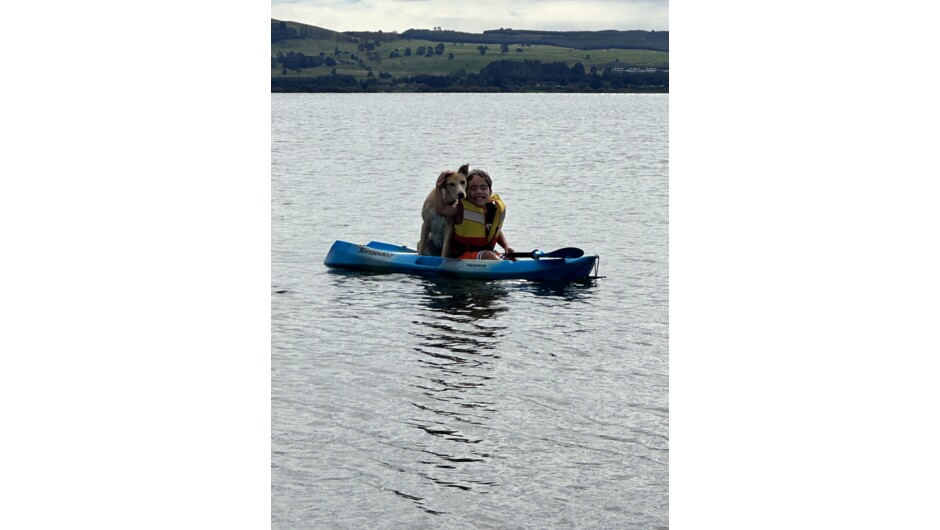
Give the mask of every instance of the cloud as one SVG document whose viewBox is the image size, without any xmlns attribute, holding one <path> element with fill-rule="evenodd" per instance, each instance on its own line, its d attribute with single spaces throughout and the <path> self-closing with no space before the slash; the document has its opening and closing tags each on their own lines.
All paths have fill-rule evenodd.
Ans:
<svg viewBox="0 0 940 530">
<path fill-rule="evenodd" d="M 510 27 L 517 29 L 556 30 L 602 30 L 606 29 L 627 30 L 668 30 L 668 0 L 519 0 L 509 3 L 498 0 L 472 0 L 467 2 L 450 0 L 272 0 L 272 18 L 300 22 L 338 31 L 402 31 L 412 28 L 430 28 L 439 26 L 445 29 L 471 32 Z"/>
</svg>

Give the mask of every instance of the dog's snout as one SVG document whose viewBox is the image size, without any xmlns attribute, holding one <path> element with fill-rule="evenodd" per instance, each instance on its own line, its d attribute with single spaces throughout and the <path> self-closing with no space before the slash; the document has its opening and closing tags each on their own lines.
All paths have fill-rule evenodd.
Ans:
<svg viewBox="0 0 940 530">
<path fill-rule="evenodd" d="M 464 199 L 465 198 L 465 194 L 462 192 L 458 192 L 457 196 L 459 200 L 460 199 Z"/>
</svg>

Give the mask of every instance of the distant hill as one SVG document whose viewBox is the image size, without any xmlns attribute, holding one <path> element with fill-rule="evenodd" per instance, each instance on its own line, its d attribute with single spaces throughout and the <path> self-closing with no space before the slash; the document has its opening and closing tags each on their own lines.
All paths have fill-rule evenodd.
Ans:
<svg viewBox="0 0 940 530">
<path fill-rule="evenodd" d="M 503 44 L 523 46 L 542 45 L 588 50 L 606 49 L 611 48 L 669 51 L 669 31 L 617 30 L 589 31 L 548 31 L 503 29 L 487 30 L 482 33 L 471 33 L 434 29 L 410 29 L 400 34 L 396 32 L 338 32 L 315 26 L 294 22 L 288 22 L 272 19 L 272 42 L 293 39 L 328 39 L 356 43 L 363 40 L 385 40 L 414 39 L 441 42 L 485 44 Z"/>
<path fill-rule="evenodd" d="M 609 30 L 599 31 L 547 31 L 502 29 L 485 31 L 481 34 L 468 33 L 445 30 L 410 29 L 400 34 L 400 38 L 411 39 L 421 39 L 437 42 L 452 42 L 519 45 L 525 46 L 538 44 L 587 50 L 605 49 L 610 48 L 669 51 L 668 31 L 662 32 L 634 30 L 626 31 Z"/>
<path fill-rule="evenodd" d="M 553 91 L 668 92 L 668 32 L 640 31 L 543 31 L 502 29 L 471 33 L 441 30 L 410 29 L 402 33 L 375 31 L 339 32 L 309 24 L 271 19 L 272 92 L 367 91 Z"/>
<path fill-rule="evenodd" d="M 289 22 L 271 19 L 271 43 L 275 42 L 296 39 L 334 40 L 343 42 L 354 43 L 359 42 L 355 37 L 342 33 L 319 27 L 295 22 Z"/>
</svg>

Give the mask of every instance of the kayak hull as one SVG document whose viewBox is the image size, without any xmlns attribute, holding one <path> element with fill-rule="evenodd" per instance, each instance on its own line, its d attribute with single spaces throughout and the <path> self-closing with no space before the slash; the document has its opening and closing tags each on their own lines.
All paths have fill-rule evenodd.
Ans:
<svg viewBox="0 0 940 530">
<path fill-rule="evenodd" d="M 595 255 L 576 258 L 536 259 L 521 259 L 514 262 L 507 260 L 464 260 L 418 255 L 416 250 L 405 246 L 373 241 L 364 245 L 336 240 L 324 260 L 325 265 L 333 268 L 380 273 L 404 273 L 424 276 L 487 280 L 516 279 L 535 281 L 574 281 L 588 278 L 595 269 L 599 257 Z"/>
</svg>

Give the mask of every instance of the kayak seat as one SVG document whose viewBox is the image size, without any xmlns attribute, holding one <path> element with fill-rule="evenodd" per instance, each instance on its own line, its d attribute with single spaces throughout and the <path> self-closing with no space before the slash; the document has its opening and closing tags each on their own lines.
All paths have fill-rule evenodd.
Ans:
<svg viewBox="0 0 940 530">
<path fill-rule="evenodd" d="M 439 266 L 442 262 L 444 258 L 437 256 L 421 256 L 416 258 L 415 265 L 433 266 Z"/>
</svg>

